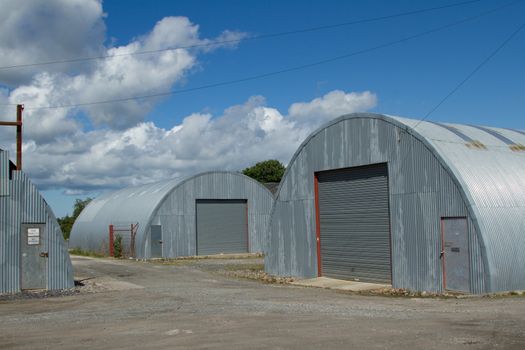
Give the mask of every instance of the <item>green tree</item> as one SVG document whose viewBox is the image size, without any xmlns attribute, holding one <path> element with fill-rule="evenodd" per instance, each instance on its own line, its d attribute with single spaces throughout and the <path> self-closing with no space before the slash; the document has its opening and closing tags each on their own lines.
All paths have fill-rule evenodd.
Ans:
<svg viewBox="0 0 525 350">
<path fill-rule="evenodd" d="M 63 233 L 64 239 L 68 240 L 70 236 L 71 230 L 75 221 L 85 207 L 91 202 L 92 198 L 89 197 L 83 200 L 81 199 L 76 199 L 74 204 L 73 211 L 73 215 L 67 215 L 61 218 L 57 218 L 57 220 Z"/>
<path fill-rule="evenodd" d="M 277 160 L 265 160 L 267 161 L 258 162 L 253 166 L 246 168 L 242 171 L 243 174 L 252 178 L 262 183 L 279 182 L 284 174 L 285 170 L 285 166 L 281 162 Z"/>
</svg>

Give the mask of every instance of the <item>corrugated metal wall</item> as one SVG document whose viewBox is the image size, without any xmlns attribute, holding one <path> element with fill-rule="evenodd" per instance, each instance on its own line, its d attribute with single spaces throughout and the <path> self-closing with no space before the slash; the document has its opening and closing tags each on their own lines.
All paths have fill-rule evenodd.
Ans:
<svg viewBox="0 0 525 350">
<path fill-rule="evenodd" d="M 163 257 L 191 256 L 196 254 L 195 205 L 197 199 L 247 199 L 248 212 L 249 252 L 265 252 L 267 241 L 267 229 L 274 196 L 261 184 L 239 173 L 223 172 L 210 172 L 189 178 L 178 186 L 165 198 L 156 212 L 150 224 L 163 226 Z M 149 242 L 145 243 L 147 257 L 149 253 Z"/>
<path fill-rule="evenodd" d="M 46 237 L 49 256 L 47 265 L 48 273 L 47 289 L 62 289 L 74 287 L 73 271 L 67 248 L 60 229 L 53 213 L 36 188 L 22 171 L 12 171 L 12 180 L 8 180 L 9 186 L 9 195 L 0 195 L 0 293 L 12 293 L 20 291 L 20 245 L 21 223 L 46 223 Z M 0 158 L 2 162 L 0 167 L 8 167 L 7 156 Z M 7 153 L 0 151 L 0 156 Z M 3 176 L 0 182 L 6 181 Z"/>
<path fill-rule="evenodd" d="M 8 152 L 0 150 L 0 196 L 5 196 L 9 195 L 9 165 Z"/>
<path fill-rule="evenodd" d="M 248 211 L 249 246 L 251 252 L 261 252 L 265 250 L 267 242 L 267 229 L 274 198 L 272 194 L 260 183 L 239 173 L 219 171 L 196 174 L 190 178 L 170 180 L 122 190 L 106 194 L 94 200 L 86 207 L 77 220 L 72 230 L 69 246 L 86 250 L 103 251 L 104 245 L 107 249 L 108 225 L 118 223 L 122 224 L 139 223 L 136 239 L 136 257 L 150 258 L 150 225 L 162 225 L 163 239 L 163 257 L 191 256 L 196 254 L 195 245 L 195 204 L 196 199 L 247 199 Z"/>
<path fill-rule="evenodd" d="M 387 162 L 389 175 L 392 258 L 392 283 L 395 288 L 442 292 L 442 272 L 440 256 L 441 244 L 440 217 L 467 216 L 469 221 L 471 262 L 471 293 L 485 292 L 485 269 L 478 238 L 472 218 L 459 189 L 442 162 L 428 146 L 409 132 L 409 127 L 388 117 L 368 114 L 358 114 L 337 119 L 315 132 L 304 142 L 292 159 L 283 178 L 272 213 L 269 230 L 269 245 L 265 263 L 267 271 L 272 274 L 297 276 L 309 278 L 317 277 L 317 260 L 315 224 L 314 173 L 319 171 Z"/>
</svg>

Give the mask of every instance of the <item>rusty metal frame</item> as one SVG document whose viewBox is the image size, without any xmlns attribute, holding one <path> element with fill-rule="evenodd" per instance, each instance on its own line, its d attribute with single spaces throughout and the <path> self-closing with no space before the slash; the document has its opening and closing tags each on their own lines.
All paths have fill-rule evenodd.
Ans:
<svg viewBox="0 0 525 350">
<path fill-rule="evenodd" d="M 18 171 L 22 170 L 22 123 L 23 125 L 22 118 L 22 114 L 24 106 L 18 103 L 17 108 L 17 112 L 16 121 L 0 121 L 0 126 L 16 126 L 16 139 L 17 157 L 16 166 Z"/>
<path fill-rule="evenodd" d="M 110 224 L 108 228 L 109 228 L 109 256 L 114 257 L 114 241 L 116 232 L 130 232 L 130 238 L 129 257 L 135 257 L 135 240 L 137 232 L 139 226 L 139 222 L 135 224 L 131 223 L 128 229 L 125 225 L 114 227 L 117 225 Z"/>
</svg>

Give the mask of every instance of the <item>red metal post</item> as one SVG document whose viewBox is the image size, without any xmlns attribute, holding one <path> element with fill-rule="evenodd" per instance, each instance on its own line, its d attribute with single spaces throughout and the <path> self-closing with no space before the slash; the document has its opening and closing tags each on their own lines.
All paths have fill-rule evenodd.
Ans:
<svg viewBox="0 0 525 350">
<path fill-rule="evenodd" d="M 135 257 L 135 239 L 136 227 L 134 224 L 130 224 L 130 255 L 131 257 Z"/>
<path fill-rule="evenodd" d="M 24 108 L 21 104 L 17 105 L 17 129 L 16 133 L 17 161 L 17 170 L 22 170 L 22 112 Z"/>
<path fill-rule="evenodd" d="M 322 276 L 321 255 L 320 231 L 320 221 L 319 206 L 318 183 L 318 178 L 316 173 L 314 173 L 314 193 L 315 209 L 316 231 L 317 251 L 318 277 Z"/>
<path fill-rule="evenodd" d="M 114 257 L 114 229 L 113 225 L 109 225 L 109 255 L 112 257 Z"/>
</svg>

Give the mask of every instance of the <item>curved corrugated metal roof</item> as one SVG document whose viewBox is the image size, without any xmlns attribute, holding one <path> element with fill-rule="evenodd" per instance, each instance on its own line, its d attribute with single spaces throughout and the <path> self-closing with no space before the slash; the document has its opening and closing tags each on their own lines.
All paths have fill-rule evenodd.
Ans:
<svg viewBox="0 0 525 350">
<path fill-rule="evenodd" d="M 325 129 L 344 120 L 354 118 L 369 118 L 378 119 L 399 127 L 418 139 L 432 151 L 457 184 L 474 221 L 480 240 L 486 267 L 489 271 L 487 285 L 488 290 L 505 290 L 510 286 L 523 284 L 524 277 L 525 255 L 522 251 L 525 247 L 525 131 L 490 127 L 422 121 L 378 114 L 354 113 L 337 118 L 326 124 L 311 134 L 300 146 L 288 164 L 292 164 L 312 138 Z M 285 179 L 290 166 L 282 178 Z M 279 186 L 277 198 L 282 190 Z"/>
<path fill-rule="evenodd" d="M 110 224 L 117 225 L 129 225 L 139 223 L 137 232 L 137 236 L 141 237 L 157 206 L 168 193 L 184 179 L 173 179 L 140 186 L 131 187 L 104 194 L 92 200 L 83 210 L 75 222 L 71 232 L 70 241 L 70 247 L 82 247 L 88 250 L 97 251 L 101 250 L 100 243 L 108 240 L 108 228 Z M 89 232 L 89 236 L 85 234 L 74 234 L 77 232 Z M 105 227 L 105 230 L 101 230 L 100 227 Z M 137 205 L 137 201 L 140 201 L 140 205 Z"/>
<path fill-rule="evenodd" d="M 100 243 L 108 240 L 108 226 L 111 224 L 119 226 L 129 225 L 139 223 L 136 235 L 138 244 L 142 244 L 146 232 L 155 213 L 164 200 L 168 196 L 179 187 L 190 180 L 208 175 L 221 174 L 238 176 L 248 181 L 255 183 L 266 190 L 264 186 L 255 180 L 239 173 L 224 171 L 209 171 L 190 176 L 167 180 L 139 186 L 126 188 L 102 195 L 91 201 L 77 218 L 73 227 L 70 242 L 70 247 L 81 247 L 88 250 L 97 251 L 101 248 Z M 137 247 L 139 254 L 141 248 Z"/>
</svg>

